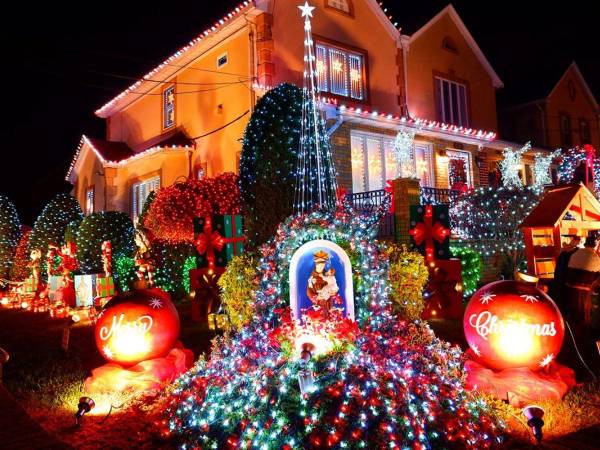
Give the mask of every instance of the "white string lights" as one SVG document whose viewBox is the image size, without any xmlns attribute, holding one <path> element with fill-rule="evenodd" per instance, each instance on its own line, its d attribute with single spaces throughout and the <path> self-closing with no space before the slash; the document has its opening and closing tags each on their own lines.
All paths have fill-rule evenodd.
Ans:
<svg viewBox="0 0 600 450">
<path fill-rule="evenodd" d="M 313 46 L 311 19 L 314 8 L 307 3 L 298 7 L 301 11 L 301 16 L 305 18 L 304 25 L 305 37 L 303 98 L 301 132 L 296 177 L 295 202 L 294 209 L 297 214 L 305 214 L 314 209 L 328 210 L 333 211 L 335 208 L 336 180 L 329 140 L 325 131 L 325 125 L 317 104 L 317 85 L 316 58 L 313 51 Z"/>
</svg>

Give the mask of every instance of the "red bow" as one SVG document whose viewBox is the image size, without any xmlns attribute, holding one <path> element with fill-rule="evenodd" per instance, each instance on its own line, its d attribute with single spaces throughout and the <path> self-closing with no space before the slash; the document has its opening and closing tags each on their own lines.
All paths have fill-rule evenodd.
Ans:
<svg viewBox="0 0 600 450">
<path fill-rule="evenodd" d="M 393 184 L 391 180 L 387 180 L 386 182 L 385 191 L 386 193 L 390 194 L 391 199 L 389 213 L 394 213 L 395 211 L 395 200 L 394 189 Z"/>
<path fill-rule="evenodd" d="M 434 239 L 440 243 L 442 243 L 449 235 L 451 231 L 447 229 L 439 222 L 433 223 L 433 209 L 431 205 L 426 205 L 425 210 L 424 221 L 419 223 L 412 229 L 409 232 L 418 246 L 425 242 L 425 254 L 427 262 L 434 260 Z"/>
<path fill-rule="evenodd" d="M 209 268 L 214 268 L 215 254 L 215 249 L 220 252 L 225 244 L 225 240 L 221 234 L 217 231 L 213 231 L 212 226 L 212 221 L 210 217 L 205 218 L 204 233 L 199 234 L 195 242 L 196 248 L 201 255 L 206 254 L 206 258 L 209 263 Z"/>
</svg>

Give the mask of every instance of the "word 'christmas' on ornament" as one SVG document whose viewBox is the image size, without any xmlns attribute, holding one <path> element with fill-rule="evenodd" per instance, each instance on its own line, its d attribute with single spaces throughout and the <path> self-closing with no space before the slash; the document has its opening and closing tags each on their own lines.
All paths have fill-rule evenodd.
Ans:
<svg viewBox="0 0 600 450">
<path fill-rule="evenodd" d="M 572 370 L 559 364 L 555 361 L 562 347 L 565 331 L 564 321 L 558 308 L 550 297 L 532 284 L 506 280 L 494 282 L 483 287 L 473 295 L 466 309 L 463 321 L 464 332 L 470 348 L 470 359 L 465 366 L 468 373 L 467 384 L 480 390 L 487 391 L 502 398 L 509 392 L 514 394 L 525 400 L 537 400 L 549 398 L 561 398 L 574 383 L 574 374 Z"/>
</svg>

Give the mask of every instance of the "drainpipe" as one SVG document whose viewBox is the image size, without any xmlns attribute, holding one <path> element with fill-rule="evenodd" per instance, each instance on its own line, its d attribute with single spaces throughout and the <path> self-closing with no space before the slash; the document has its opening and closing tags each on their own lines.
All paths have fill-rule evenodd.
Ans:
<svg viewBox="0 0 600 450">
<path fill-rule="evenodd" d="M 327 130 L 327 137 L 331 137 L 343 123 L 344 121 L 343 115 L 339 112 L 339 109 L 336 109 L 337 114 L 336 118 L 336 122 Z"/>
</svg>

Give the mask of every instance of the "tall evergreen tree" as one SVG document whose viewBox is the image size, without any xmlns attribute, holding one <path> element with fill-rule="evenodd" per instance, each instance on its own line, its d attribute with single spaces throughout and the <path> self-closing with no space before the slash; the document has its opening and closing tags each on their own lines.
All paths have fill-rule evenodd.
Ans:
<svg viewBox="0 0 600 450">
<path fill-rule="evenodd" d="M 64 244 L 65 232 L 69 224 L 75 221 L 79 221 L 83 220 L 83 213 L 79 204 L 75 198 L 70 195 L 60 193 L 46 205 L 36 220 L 29 241 L 29 251 L 39 249 L 45 255 L 50 243 L 54 244 L 58 246 Z"/>
<path fill-rule="evenodd" d="M 0 195 L 0 278 L 7 278 L 10 272 L 16 248 L 18 244 L 20 236 L 20 222 L 16 208 L 12 202 L 5 195 Z"/>
<path fill-rule="evenodd" d="M 129 216 L 121 212 L 111 211 L 90 214 L 83 220 L 77 231 L 76 245 L 77 249 L 77 258 L 81 271 L 86 274 L 101 273 L 103 268 L 101 245 L 105 241 L 111 241 L 113 261 L 126 257 L 133 257 L 135 250 L 135 234 L 133 224 Z"/>
<path fill-rule="evenodd" d="M 279 223 L 293 213 L 294 189 L 296 181 L 297 150 L 299 146 L 302 115 L 303 95 L 299 88 L 290 84 L 282 84 L 268 92 L 259 101 L 246 129 L 240 163 L 240 188 L 246 223 L 246 232 L 251 242 L 258 246 L 273 236 Z"/>
<path fill-rule="evenodd" d="M 30 255 L 28 251 L 28 246 L 31 230 L 29 229 L 23 232 L 16 249 L 10 273 L 10 281 L 24 281 L 30 274 L 30 270 L 28 264 L 30 260 Z"/>
</svg>

